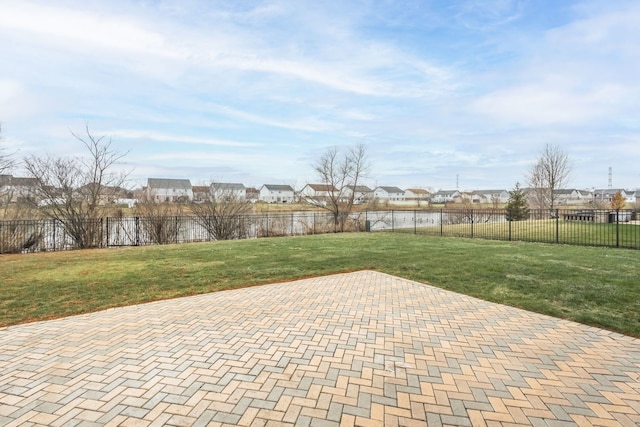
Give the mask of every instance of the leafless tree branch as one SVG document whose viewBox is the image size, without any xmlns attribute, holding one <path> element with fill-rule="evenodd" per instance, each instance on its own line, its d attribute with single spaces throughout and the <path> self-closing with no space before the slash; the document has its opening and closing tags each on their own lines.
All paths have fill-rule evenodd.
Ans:
<svg viewBox="0 0 640 427">
<path fill-rule="evenodd" d="M 46 216 L 61 222 L 79 248 L 93 247 L 99 244 L 99 220 L 103 215 L 107 205 L 112 202 L 121 191 L 127 176 L 126 172 L 117 172 L 113 170 L 117 163 L 126 155 L 113 149 L 110 140 L 92 135 L 87 125 L 86 134 L 83 138 L 72 132 L 73 136 L 83 144 L 89 154 L 84 158 L 70 158 L 32 155 L 24 159 L 23 164 L 29 176 L 37 180 L 36 195 L 42 206 L 42 210 Z"/>
<path fill-rule="evenodd" d="M 538 208 L 553 210 L 556 207 L 557 197 L 556 191 L 567 185 L 571 171 L 571 166 L 567 154 L 560 147 L 547 144 L 536 162 L 529 171 L 527 178 L 529 185 L 533 191 L 532 198 L 532 204 Z"/>
<path fill-rule="evenodd" d="M 350 148 L 342 157 L 337 147 L 330 148 L 313 164 L 313 168 L 326 190 L 322 197 L 308 197 L 307 202 L 330 212 L 333 217 L 336 230 L 344 231 L 346 220 L 354 205 L 357 185 L 360 185 L 370 166 L 365 145 L 361 144 Z"/>
</svg>

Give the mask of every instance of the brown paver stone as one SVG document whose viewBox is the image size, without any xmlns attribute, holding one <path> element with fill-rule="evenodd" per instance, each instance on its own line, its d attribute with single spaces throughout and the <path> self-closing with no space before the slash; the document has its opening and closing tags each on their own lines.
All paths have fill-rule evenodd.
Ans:
<svg viewBox="0 0 640 427">
<path fill-rule="evenodd" d="M 640 425 L 640 340 L 594 328 L 483 301 L 381 273 L 364 271 L 158 302 L 0 329 L 0 425 L 277 425 L 343 426 L 412 425 L 490 426 L 499 425 Z"/>
</svg>

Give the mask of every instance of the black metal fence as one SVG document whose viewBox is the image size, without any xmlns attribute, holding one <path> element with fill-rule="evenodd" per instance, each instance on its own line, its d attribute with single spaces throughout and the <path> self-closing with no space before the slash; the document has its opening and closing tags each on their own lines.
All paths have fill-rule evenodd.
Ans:
<svg viewBox="0 0 640 427">
<path fill-rule="evenodd" d="M 336 225 L 331 213 L 298 212 L 286 214 L 270 214 L 250 215 L 227 218 L 233 230 L 232 238 L 238 239 L 330 233 L 340 231 L 389 231 L 448 237 L 460 237 L 614 247 L 640 249 L 640 213 L 635 211 L 585 210 L 532 210 L 527 219 L 507 222 L 505 209 L 440 209 L 436 210 L 397 210 L 354 212 L 344 218 L 344 227 Z M 161 244 L 199 242 L 216 240 L 216 233 L 203 218 L 192 216 L 161 216 L 157 217 L 108 217 L 83 223 L 81 228 L 84 234 L 83 247 L 78 244 L 79 239 L 59 220 L 0 221 L 0 253 L 20 253 L 77 249 L 84 247 L 98 247 L 137 246 Z"/>
<path fill-rule="evenodd" d="M 370 229 L 450 237 L 478 238 L 496 240 L 511 240 L 564 244 L 613 247 L 640 249 L 640 212 L 633 210 L 552 210 L 531 210 L 527 218 L 519 221 L 508 221 L 505 209 L 441 209 L 429 211 L 420 210 L 404 211 L 369 212 L 367 218 Z"/>
<path fill-rule="evenodd" d="M 211 225 L 214 221 L 194 216 L 163 216 L 137 217 L 107 217 L 95 220 L 86 220 L 80 224 L 74 223 L 75 235 L 71 228 L 60 221 L 51 219 L 35 220 L 0 221 L 0 253 L 20 253 L 79 249 L 88 247 L 97 248 L 199 242 L 216 240 L 216 229 Z M 236 239 L 316 234 L 340 231 L 331 214 L 314 212 L 296 212 L 288 214 L 270 214 L 235 216 L 217 220 L 226 221 L 225 226 L 232 229 L 231 236 Z M 361 214 L 352 214 L 345 219 L 344 231 L 359 231 L 364 229 L 364 221 L 360 221 Z M 77 228 L 81 230 L 82 238 L 77 238 Z"/>
</svg>

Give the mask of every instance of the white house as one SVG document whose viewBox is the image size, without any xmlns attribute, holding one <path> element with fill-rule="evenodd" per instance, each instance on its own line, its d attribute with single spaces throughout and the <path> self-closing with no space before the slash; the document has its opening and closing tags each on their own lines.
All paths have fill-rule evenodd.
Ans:
<svg viewBox="0 0 640 427">
<path fill-rule="evenodd" d="M 331 195 L 337 196 L 337 189 L 333 185 L 323 184 L 308 184 L 303 187 L 299 194 L 301 198 L 315 202 L 322 201 L 329 199 Z"/>
<path fill-rule="evenodd" d="M 374 191 L 374 198 L 378 199 L 382 201 L 394 201 L 396 202 L 405 200 L 405 196 L 404 191 L 397 187 L 389 186 L 378 186 Z"/>
<path fill-rule="evenodd" d="M 592 201 L 593 196 L 591 192 L 585 190 L 569 189 L 559 189 L 554 191 L 554 194 L 556 198 L 556 205 L 582 205 L 587 204 Z"/>
<path fill-rule="evenodd" d="M 405 190 L 405 199 L 408 201 L 423 202 L 427 202 L 430 197 L 430 192 L 424 189 L 417 189 L 409 189 Z"/>
<path fill-rule="evenodd" d="M 11 182 L 12 175 L 6 175 L 0 174 L 0 203 L 4 204 L 8 202 L 12 199 L 12 193 L 10 185 L 10 180 Z"/>
<path fill-rule="evenodd" d="M 460 193 L 458 190 L 440 190 L 433 194 L 431 199 L 433 203 L 442 203 L 453 202 L 456 197 L 459 197 Z"/>
<path fill-rule="evenodd" d="M 366 203 L 373 198 L 373 190 L 368 187 L 363 185 L 359 185 L 355 186 L 348 186 L 344 188 L 343 196 L 342 197 L 345 202 L 350 199 L 353 194 L 354 204 L 361 204 Z"/>
<path fill-rule="evenodd" d="M 240 201 L 245 201 L 247 198 L 247 193 L 246 188 L 243 184 L 239 183 L 212 183 L 210 187 L 211 193 L 215 200 L 230 199 Z"/>
<path fill-rule="evenodd" d="M 626 204 L 631 205 L 636 204 L 636 191 L 631 190 L 619 189 L 595 189 L 593 192 L 593 198 L 595 202 L 599 202 L 609 204 L 616 193 L 620 192 L 624 198 Z"/>
<path fill-rule="evenodd" d="M 295 200 L 295 193 L 293 188 L 289 185 L 280 185 L 264 184 L 260 189 L 259 200 L 269 203 L 293 203 Z"/>
<path fill-rule="evenodd" d="M 146 190 L 146 196 L 149 201 L 164 202 L 181 202 L 193 200 L 193 195 L 192 186 L 189 179 L 170 179 L 148 178 Z"/>
<path fill-rule="evenodd" d="M 471 199 L 472 203 L 477 203 L 488 204 L 497 203 L 501 204 L 503 203 L 507 203 L 509 199 L 509 192 L 506 190 L 476 190 L 471 193 Z"/>
<path fill-rule="evenodd" d="M 22 199 L 29 199 L 33 200 L 36 196 L 36 189 L 39 181 L 35 178 L 21 177 L 17 177 L 9 175 L 3 175 L 0 181 L 0 187 L 3 187 L 3 193 L 6 195 L 11 195 L 12 202 Z"/>
</svg>

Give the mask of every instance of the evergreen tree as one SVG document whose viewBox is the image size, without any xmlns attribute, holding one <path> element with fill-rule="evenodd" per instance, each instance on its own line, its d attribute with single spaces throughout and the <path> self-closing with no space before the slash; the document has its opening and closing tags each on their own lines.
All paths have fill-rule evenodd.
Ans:
<svg viewBox="0 0 640 427">
<path fill-rule="evenodd" d="M 515 188 L 509 192 L 509 199 L 506 208 L 506 217 L 507 221 L 518 221 L 525 220 L 529 218 L 530 211 L 528 205 L 525 194 L 520 187 L 519 183 L 516 183 Z"/>
</svg>

